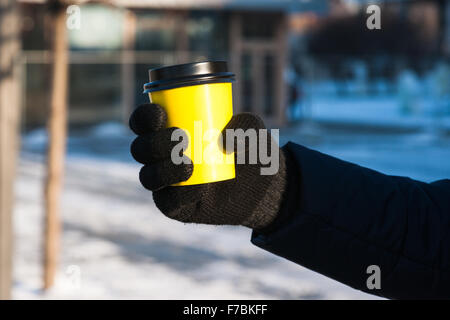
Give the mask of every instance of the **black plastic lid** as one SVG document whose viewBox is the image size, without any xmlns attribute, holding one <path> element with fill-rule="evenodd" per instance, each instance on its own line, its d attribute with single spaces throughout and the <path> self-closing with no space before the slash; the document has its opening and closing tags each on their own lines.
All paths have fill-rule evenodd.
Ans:
<svg viewBox="0 0 450 320">
<path fill-rule="evenodd" d="M 168 66 L 158 68 L 149 70 L 150 82 L 144 85 L 144 93 L 174 88 L 183 86 L 187 86 L 207 83 L 230 82 L 234 81 L 234 74 L 227 71 L 227 63 L 224 61 L 207 61 L 203 62 L 199 62 Z"/>
</svg>

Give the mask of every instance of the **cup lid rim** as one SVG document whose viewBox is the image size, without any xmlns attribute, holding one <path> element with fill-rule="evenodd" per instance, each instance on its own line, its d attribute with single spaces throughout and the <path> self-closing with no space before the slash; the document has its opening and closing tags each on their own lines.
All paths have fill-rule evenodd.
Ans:
<svg viewBox="0 0 450 320">
<path fill-rule="evenodd" d="M 222 74 L 226 72 L 228 73 L 227 62 L 220 60 L 212 60 L 210 61 L 204 61 L 180 64 L 166 66 L 162 66 L 157 68 L 150 69 L 149 72 L 150 83 L 158 81 L 168 81 L 174 80 L 178 78 L 195 77 L 211 75 L 216 74 Z"/>
<path fill-rule="evenodd" d="M 233 82 L 235 75 L 227 70 L 227 65 L 226 61 L 201 61 L 203 62 L 198 62 L 174 65 L 160 67 L 149 70 L 150 82 L 144 85 L 144 93 L 182 86 L 216 82 Z"/>
</svg>

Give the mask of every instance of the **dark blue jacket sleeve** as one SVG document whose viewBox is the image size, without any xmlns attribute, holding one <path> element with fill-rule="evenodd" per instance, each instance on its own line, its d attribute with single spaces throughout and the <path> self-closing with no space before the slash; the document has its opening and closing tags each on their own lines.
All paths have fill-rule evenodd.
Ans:
<svg viewBox="0 0 450 320">
<path fill-rule="evenodd" d="M 289 142 L 283 149 L 290 160 L 289 183 L 280 213 L 274 223 L 265 230 L 252 232 L 252 241 L 255 245 L 357 289 L 373 294 L 389 298 L 450 298 L 450 179 L 427 184 L 404 177 L 390 176 L 347 162 L 326 155 Z M 369 289 L 366 282 L 373 272 L 366 269 L 374 264 L 380 268 L 380 289 Z"/>
</svg>

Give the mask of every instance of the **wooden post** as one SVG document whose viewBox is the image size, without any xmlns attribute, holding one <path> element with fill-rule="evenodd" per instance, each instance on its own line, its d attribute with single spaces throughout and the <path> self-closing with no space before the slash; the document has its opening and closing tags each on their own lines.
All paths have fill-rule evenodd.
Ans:
<svg viewBox="0 0 450 320">
<path fill-rule="evenodd" d="M 176 47 L 176 59 L 178 64 L 184 63 L 188 63 L 190 58 L 189 55 L 189 38 L 187 32 L 187 28 L 188 12 L 184 10 L 174 13 L 175 25 Z"/>
<path fill-rule="evenodd" d="M 45 193 L 45 206 L 46 210 L 45 229 L 44 284 L 44 288 L 47 289 L 53 285 L 59 258 L 61 225 L 60 218 L 60 200 L 63 183 L 64 159 L 66 144 L 67 93 L 68 69 L 68 54 L 65 7 L 61 5 L 58 9 L 52 13 L 52 30 L 53 34 L 52 41 L 53 64 L 52 67 L 50 117 L 48 126 L 49 137 L 48 162 Z"/>
<path fill-rule="evenodd" d="M 444 1 L 441 13 L 442 19 L 443 37 L 442 42 L 443 42 L 442 46 L 442 50 L 445 55 L 450 56 L 450 4 L 448 1 Z"/>
<path fill-rule="evenodd" d="M 275 81 L 275 107 L 278 109 L 274 113 L 276 124 L 280 126 L 285 125 L 286 119 L 287 95 L 287 90 L 284 75 L 285 70 L 288 63 L 288 38 L 287 40 L 288 28 L 287 16 L 284 12 L 283 14 L 281 14 L 277 29 L 276 40 L 278 51 L 275 57 L 275 66 L 276 70 Z"/>
<path fill-rule="evenodd" d="M 229 40 L 230 52 L 230 69 L 235 75 L 236 81 L 233 85 L 233 107 L 235 113 L 240 113 L 242 106 L 242 96 L 243 92 L 242 89 L 243 87 L 241 74 L 242 64 L 242 26 L 241 15 L 238 13 L 232 13 L 230 20 L 230 24 L 229 28 L 230 32 Z"/>
<path fill-rule="evenodd" d="M 19 29 L 16 2 L 13 0 L 0 0 L 0 299 L 9 299 L 11 296 L 12 272 L 12 219 L 13 197 L 13 184 L 18 143 L 18 128 L 20 107 L 18 102 L 19 84 L 14 72 L 14 59 L 19 53 Z"/>
<path fill-rule="evenodd" d="M 122 104 L 122 116 L 124 123 L 128 123 L 129 116 L 134 107 L 134 103 L 136 90 L 135 83 L 135 56 L 134 52 L 135 48 L 136 20 L 136 16 L 134 12 L 130 11 L 126 11 L 125 16 L 123 35 L 122 61 L 121 66 Z"/>
<path fill-rule="evenodd" d="M 264 59 L 263 51 L 257 49 L 253 50 L 251 55 L 252 59 L 251 63 L 252 91 L 252 102 L 251 111 L 256 113 L 264 119 L 266 116 L 264 108 L 265 99 L 264 92 L 265 83 L 264 70 Z"/>
</svg>

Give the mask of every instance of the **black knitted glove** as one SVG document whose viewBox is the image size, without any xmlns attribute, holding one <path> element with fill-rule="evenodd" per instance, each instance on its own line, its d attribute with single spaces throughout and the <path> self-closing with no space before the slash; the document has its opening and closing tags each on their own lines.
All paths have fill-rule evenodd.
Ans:
<svg viewBox="0 0 450 320">
<path fill-rule="evenodd" d="M 191 176 L 193 169 L 193 164 L 184 164 L 176 165 L 171 160 L 171 150 L 179 141 L 171 141 L 171 134 L 175 128 L 166 128 L 167 115 L 160 106 L 153 104 L 146 104 L 138 107 L 130 117 L 130 127 L 138 136 L 131 145 L 131 153 L 135 160 L 143 164 L 139 177 L 143 186 L 153 192 L 153 196 L 156 206 L 168 217 L 179 221 L 219 225 L 242 225 L 255 229 L 262 229 L 269 225 L 275 218 L 280 208 L 283 194 L 286 188 L 286 161 L 283 152 L 279 148 L 279 171 L 273 175 L 261 175 L 259 159 L 257 164 L 236 164 L 236 179 L 204 184 L 172 187 L 171 184 L 187 180 Z M 241 128 L 245 131 L 249 128 L 260 129 L 265 127 L 262 121 L 258 116 L 247 113 L 243 113 L 232 117 L 225 129 L 234 129 Z M 242 142 L 235 141 L 235 145 Z"/>
</svg>

